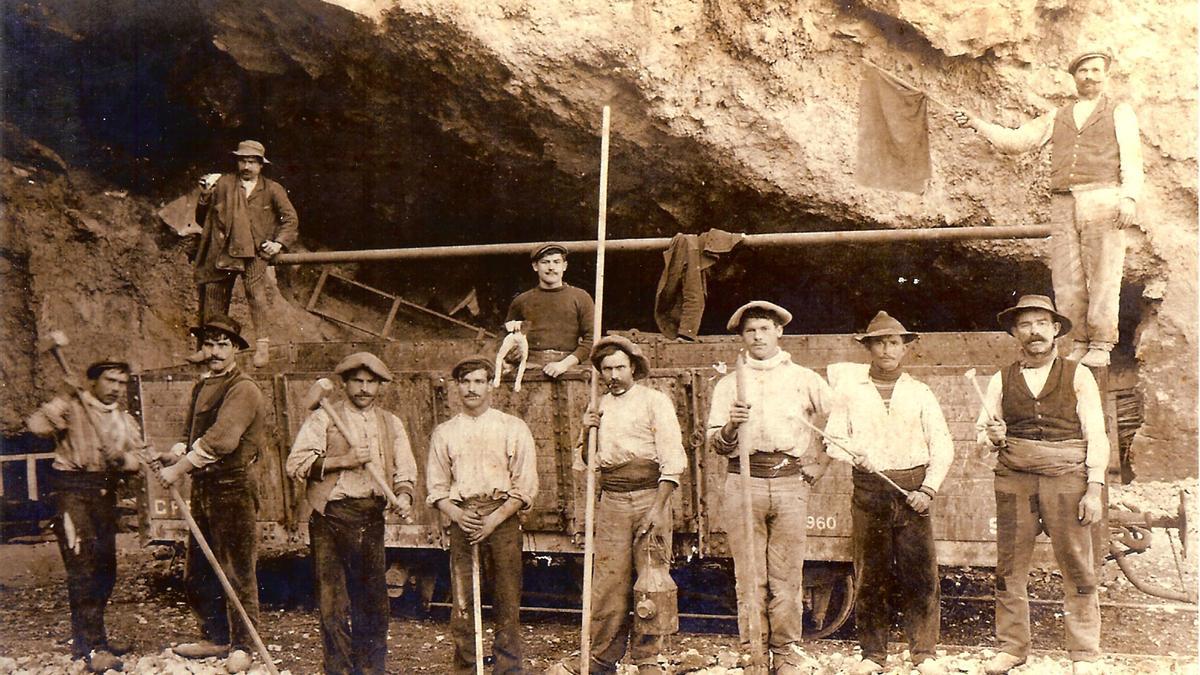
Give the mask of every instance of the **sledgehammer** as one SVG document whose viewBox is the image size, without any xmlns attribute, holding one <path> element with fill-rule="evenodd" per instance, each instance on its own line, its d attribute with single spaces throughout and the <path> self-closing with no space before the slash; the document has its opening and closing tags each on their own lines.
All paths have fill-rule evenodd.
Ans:
<svg viewBox="0 0 1200 675">
<path fill-rule="evenodd" d="M 327 394 L 332 391 L 334 387 L 333 383 L 327 378 L 320 378 L 314 382 L 302 400 L 303 407 L 307 412 L 320 408 L 329 416 L 338 430 L 349 442 L 353 443 L 356 436 L 351 434 L 349 428 L 326 399 Z M 389 487 L 379 468 L 374 461 L 369 461 L 365 466 L 368 473 L 376 484 L 377 488 L 382 492 L 389 504 L 395 507 L 405 521 L 412 522 L 409 513 L 410 507 L 403 506 L 398 498 Z"/>
</svg>

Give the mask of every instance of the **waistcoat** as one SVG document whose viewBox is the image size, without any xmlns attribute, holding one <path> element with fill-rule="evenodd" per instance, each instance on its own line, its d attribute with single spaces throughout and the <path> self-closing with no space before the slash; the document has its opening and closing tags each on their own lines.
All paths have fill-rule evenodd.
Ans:
<svg viewBox="0 0 1200 675">
<path fill-rule="evenodd" d="M 394 471 L 394 458 L 393 454 L 394 438 L 391 426 L 385 416 L 386 412 L 377 407 L 373 410 L 384 463 L 383 472 L 385 481 L 390 481 Z M 323 513 L 341 473 L 336 471 L 327 474 L 319 480 L 309 479 L 306 488 L 306 498 L 317 512 Z M 326 432 L 326 458 L 352 453 L 352 445 L 331 420 Z M 345 421 L 346 404 L 342 403 L 338 412 L 340 417 Z M 365 472 L 366 467 L 360 469 Z"/>
<path fill-rule="evenodd" d="M 1074 186 L 1097 183 L 1120 184 L 1120 161 L 1113 115 L 1116 102 L 1102 95 L 1093 112 L 1080 129 L 1075 126 L 1072 103 L 1059 108 L 1056 114 L 1051 139 L 1051 167 L 1050 186 L 1052 191 L 1063 192 Z"/>
<path fill-rule="evenodd" d="M 198 381 L 193 389 L 188 426 L 190 430 L 189 447 L 214 424 L 229 392 L 236 384 L 245 381 L 257 386 L 253 379 L 238 369 L 223 379 L 211 396 L 201 403 L 200 394 L 208 383 L 207 379 Z M 243 433 L 236 448 L 213 463 L 196 470 L 195 475 L 213 475 L 245 468 L 257 459 L 259 451 L 266 444 L 265 421 L 264 411 L 260 407 L 254 420 Z"/>
<path fill-rule="evenodd" d="M 1013 363 L 1002 371 L 1002 414 L 1007 426 L 1007 434 L 1013 437 L 1031 440 L 1058 441 L 1083 438 L 1082 426 L 1077 412 L 1077 400 L 1073 385 L 1077 362 L 1055 358 L 1046 382 L 1039 396 L 1034 397 L 1021 373 L 1021 363 Z"/>
</svg>

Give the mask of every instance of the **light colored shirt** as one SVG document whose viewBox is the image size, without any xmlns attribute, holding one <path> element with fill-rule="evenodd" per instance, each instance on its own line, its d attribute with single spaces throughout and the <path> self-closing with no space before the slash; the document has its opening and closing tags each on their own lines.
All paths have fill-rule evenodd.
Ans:
<svg viewBox="0 0 1200 675">
<path fill-rule="evenodd" d="M 79 397 L 59 396 L 33 413 L 27 421 L 27 428 L 36 435 L 55 438 L 57 442 L 52 466 L 55 470 L 96 472 L 110 470 L 105 456 L 114 458 L 129 452 L 139 453 L 146 448 L 138 423 L 130 414 L 119 408 L 117 403 L 104 404 L 87 391 L 83 391 Z M 57 410 L 66 411 L 64 415 L 55 414 Z"/>
<path fill-rule="evenodd" d="M 395 493 L 406 492 L 411 495 L 417 475 L 417 467 L 403 422 L 391 412 L 376 410 L 374 405 L 364 411 L 351 404 L 344 403 L 335 407 L 337 414 L 348 429 L 350 436 L 347 440 L 350 453 L 360 442 L 365 442 L 376 466 L 385 468 L 383 441 L 377 413 L 382 411 L 382 419 L 390 426 L 391 446 L 385 450 L 391 453 L 392 475 L 390 479 Z M 324 409 L 316 409 L 306 420 L 297 434 L 285 465 L 286 473 L 298 482 L 322 476 L 309 476 L 317 459 L 325 456 L 327 448 L 327 435 L 334 426 L 332 419 Z M 359 498 L 383 495 L 364 465 L 338 471 L 336 482 L 327 502 L 345 498 Z"/>
<path fill-rule="evenodd" d="M 878 470 L 896 470 L 928 465 L 922 485 L 936 492 L 944 479 L 954 458 L 953 440 L 938 401 L 928 386 L 904 372 L 894 384 L 890 405 L 886 405 L 875 384 L 869 377 L 869 364 L 842 363 L 829 365 L 830 380 L 835 381 L 833 406 L 825 430 L 828 435 L 869 458 Z M 834 443 L 827 442 L 827 453 L 834 458 L 853 464 L 853 457 Z M 843 369 L 844 375 L 835 379 L 834 369 Z"/>
<path fill-rule="evenodd" d="M 1139 199 L 1144 183 L 1144 173 L 1139 129 L 1136 114 L 1128 103 L 1122 102 L 1113 107 L 1113 119 L 1120 162 L 1121 196 L 1135 200 Z M 976 119 L 976 129 L 994 146 L 1002 152 L 1013 154 L 1025 152 L 1041 147 L 1050 142 L 1057 114 L 1056 109 L 1036 118 L 1014 129 Z M 1076 102 L 1073 111 L 1077 128 L 1081 127 L 1095 106 L 1097 102 L 1080 100 Z"/>
<path fill-rule="evenodd" d="M 1073 388 L 1077 401 L 1076 408 L 1086 445 L 1085 463 L 1088 482 L 1104 483 L 1109 457 L 1109 444 L 1105 429 L 1104 413 L 1098 386 L 1089 369 L 1084 366 L 1077 366 L 1073 382 Z M 976 424 L 978 443 L 991 448 L 996 448 L 987 437 L 986 424 L 989 418 L 987 411 L 1002 417 L 1003 413 L 1002 405 L 1003 389 L 1001 372 L 997 372 L 990 380 L 985 394 L 986 408 L 980 412 Z M 1044 387 L 1054 363 L 1054 358 L 1048 364 L 1035 368 L 1021 368 L 1021 374 L 1032 394 L 1037 397 Z"/>
<path fill-rule="evenodd" d="M 650 387 L 637 383 L 618 397 L 608 392 L 600 399 L 599 408 L 602 414 L 599 426 L 597 464 L 603 469 L 619 467 L 635 459 L 651 460 L 658 463 L 660 470 L 660 481 L 668 481 L 679 485 L 681 475 L 687 468 L 687 458 L 682 445 L 682 433 L 673 404 L 666 394 Z"/>
<path fill-rule="evenodd" d="M 523 420 L 490 407 L 476 418 L 463 412 L 438 425 L 432 433 L 427 463 L 427 501 L 430 506 L 446 497 L 457 504 L 472 498 L 497 499 L 515 498 L 523 501 L 523 510 L 531 506 L 538 490 L 538 481 L 535 444 L 531 432 Z"/>
<path fill-rule="evenodd" d="M 782 350 L 773 357 L 762 361 L 748 357 L 744 367 L 745 399 L 751 406 L 750 419 L 738 428 L 738 447 L 746 446 L 752 452 L 781 452 L 801 459 L 808 450 L 820 448 L 815 433 L 800 420 L 821 426 L 815 421 L 828 415 L 833 394 L 824 379 L 812 370 L 793 363 L 789 354 Z M 737 398 L 736 372 L 731 372 L 718 381 L 713 390 L 708 421 L 708 437 L 713 437 L 726 424 L 731 406 Z"/>
<path fill-rule="evenodd" d="M 250 195 L 256 186 L 258 181 L 256 179 L 252 181 L 241 180 L 239 181 L 242 188 L 246 197 Z"/>
</svg>

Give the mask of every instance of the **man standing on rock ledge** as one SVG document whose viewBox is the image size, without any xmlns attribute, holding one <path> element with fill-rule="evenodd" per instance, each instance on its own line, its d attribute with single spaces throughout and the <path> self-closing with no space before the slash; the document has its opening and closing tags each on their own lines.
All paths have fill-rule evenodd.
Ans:
<svg viewBox="0 0 1200 675">
<path fill-rule="evenodd" d="M 1019 359 L 991 377 L 977 424 L 979 444 L 999 453 L 995 471 L 996 530 L 995 621 L 999 653 L 984 667 L 987 675 L 1000 675 L 1026 662 L 1031 640 L 1027 585 L 1037 533 L 1047 532 L 1064 582 L 1063 617 L 1074 675 L 1100 673 L 1100 618 L 1097 571 L 1093 551 L 1092 525 L 1103 517 L 1102 497 L 1109 452 L 1100 394 L 1090 370 L 1058 356 L 1054 339 L 1072 328 L 1070 320 L 1057 312 L 1048 297 L 1029 294 L 996 316 L 1000 325 L 1020 342 Z"/>
<path fill-rule="evenodd" d="M 199 292 L 201 324 L 214 314 L 228 314 L 236 277 L 241 276 L 257 338 L 253 362 L 256 367 L 266 366 L 269 359 L 269 318 L 271 282 L 267 261 L 295 242 L 298 235 L 298 216 L 284 188 L 278 183 L 260 175 L 263 167 L 268 163 L 263 144 L 252 140 L 241 142 L 233 153 L 237 158 L 237 174 L 208 175 L 201 179 L 201 192 L 197 205 L 196 222 L 204 224 L 195 261 L 195 279 Z M 191 360 L 201 363 L 204 359 L 198 351 Z"/>
<path fill-rule="evenodd" d="M 1091 367 L 1107 367 L 1112 349 L 1118 339 L 1118 311 L 1125 252 L 1124 229 L 1135 224 L 1137 202 L 1144 180 L 1140 139 L 1136 115 L 1128 103 L 1105 96 L 1104 87 L 1113 58 L 1107 50 L 1090 49 L 1073 58 L 1067 69 L 1075 78 L 1079 99 L 1041 116 L 1015 130 L 991 124 L 960 111 L 953 114 L 958 125 L 975 129 L 1002 152 L 1025 152 L 1051 143 L 1051 220 L 1052 226 L 1050 262 L 1055 298 L 1062 313 L 1075 328 L 1071 334 L 1074 349 L 1065 357 Z"/>
</svg>

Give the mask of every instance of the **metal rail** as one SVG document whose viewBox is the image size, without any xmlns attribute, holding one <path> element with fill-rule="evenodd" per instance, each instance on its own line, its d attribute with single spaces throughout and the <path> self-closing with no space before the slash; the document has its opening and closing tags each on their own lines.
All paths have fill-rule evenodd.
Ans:
<svg viewBox="0 0 1200 675">
<path fill-rule="evenodd" d="M 898 243 L 902 242 L 1016 239 L 1044 238 L 1050 236 L 1050 227 L 1046 225 L 992 226 L 858 230 L 753 234 L 745 235 L 740 245 L 748 247 L 795 246 L 866 243 Z M 271 264 L 284 265 L 426 259 L 504 255 L 527 255 L 536 242 L 487 244 L 287 253 L 280 254 L 271 259 Z M 606 240 L 605 248 L 609 251 L 652 251 L 666 249 L 671 241 L 669 237 Z M 563 242 L 571 253 L 584 253 L 597 251 L 597 241 L 588 240 Z"/>
</svg>

